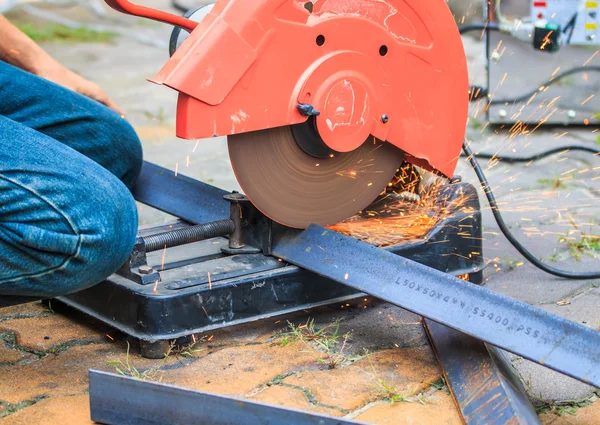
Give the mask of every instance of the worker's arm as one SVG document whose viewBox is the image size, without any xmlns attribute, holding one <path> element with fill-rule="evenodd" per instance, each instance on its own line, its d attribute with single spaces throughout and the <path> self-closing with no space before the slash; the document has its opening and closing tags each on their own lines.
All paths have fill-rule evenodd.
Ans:
<svg viewBox="0 0 600 425">
<path fill-rule="evenodd" d="M 4 16 L 0 15 L 0 60 L 19 68 L 63 86 L 104 104 L 117 112 L 121 113 L 117 106 L 108 97 L 100 87 L 66 68 L 53 58 L 25 34 L 9 22 Z"/>
</svg>

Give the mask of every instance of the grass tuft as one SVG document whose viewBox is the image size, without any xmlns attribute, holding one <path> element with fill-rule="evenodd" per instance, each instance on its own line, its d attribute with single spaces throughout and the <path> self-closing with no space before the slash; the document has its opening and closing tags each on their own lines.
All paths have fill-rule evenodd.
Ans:
<svg viewBox="0 0 600 425">
<path fill-rule="evenodd" d="M 109 43 L 117 37 L 116 33 L 105 31 L 96 31 L 86 27 L 72 28 L 60 24 L 52 23 L 40 24 L 32 22 L 17 23 L 17 27 L 32 39 L 37 42 L 42 42 L 55 41 L 67 43 L 77 43 L 81 42 L 88 43 Z"/>
<path fill-rule="evenodd" d="M 537 414 L 552 413 L 558 416 L 574 415 L 577 413 L 577 409 L 588 406 L 594 401 L 597 400 L 597 396 L 591 396 L 593 398 L 576 400 L 558 401 L 549 402 L 541 400 L 541 396 L 535 400 L 536 410 Z"/>
<path fill-rule="evenodd" d="M 589 234 L 581 230 L 571 217 L 570 221 L 576 232 L 580 233 L 578 239 L 568 234 L 565 236 L 560 237 L 559 242 L 565 244 L 569 251 L 572 257 L 579 261 L 580 261 L 582 255 L 586 255 L 596 259 L 596 253 L 600 253 L 600 236 Z"/>
<path fill-rule="evenodd" d="M 205 338 L 200 338 L 187 345 L 183 346 L 176 345 L 174 340 L 170 345 L 169 348 L 163 359 L 162 364 L 148 369 L 139 369 L 133 366 L 130 361 L 130 345 L 127 340 L 127 348 L 125 361 L 119 360 L 106 362 L 107 365 L 114 366 L 116 371 L 119 375 L 131 377 L 142 380 L 156 380 L 160 381 L 162 377 L 160 376 L 161 368 L 170 356 L 192 357 L 197 353 L 201 352 L 201 349 L 195 348 L 198 343 L 202 342 Z"/>
<path fill-rule="evenodd" d="M 324 353 L 324 356 L 319 357 L 317 361 L 320 364 L 327 365 L 329 369 L 334 369 L 352 361 L 345 356 L 344 352 L 347 343 L 351 336 L 351 332 L 340 336 L 339 329 L 340 320 L 337 320 L 320 328 L 315 325 L 314 319 L 309 318 L 305 324 L 298 325 L 288 322 L 288 332 L 280 333 L 277 337 L 276 344 L 284 347 L 288 345 L 294 344 L 299 341 L 304 343 L 312 349 L 320 353 Z"/>
<path fill-rule="evenodd" d="M 393 403 L 398 402 L 412 402 L 407 395 L 400 392 L 396 387 L 394 383 L 391 383 L 384 380 L 379 380 L 375 383 L 375 387 L 378 393 L 386 400 Z"/>
<path fill-rule="evenodd" d="M 545 187 L 549 189 L 554 190 L 566 189 L 567 185 L 558 177 L 557 177 L 553 179 L 538 179 L 538 183 L 542 184 Z"/>
<path fill-rule="evenodd" d="M 108 365 L 114 366 L 116 371 L 119 375 L 136 378 L 142 380 L 155 380 L 159 372 L 159 368 L 155 367 L 148 369 L 144 370 L 138 369 L 131 364 L 130 359 L 130 346 L 129 341 L 126 341 L 127 345 L 127 353 L 126 351 L 125 363 L 121 360 L 111 361 L 106 362 L 107 366 Z M 166 354 L 165 359 L 169 356 Z"/>
</svg>

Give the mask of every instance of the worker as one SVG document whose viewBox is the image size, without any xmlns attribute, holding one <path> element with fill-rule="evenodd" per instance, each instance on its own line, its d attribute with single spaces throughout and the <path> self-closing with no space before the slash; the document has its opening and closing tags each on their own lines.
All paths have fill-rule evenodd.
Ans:
<svg viewBox="0 0 600 425">
<path fill-rule="evenodd" d="M 133 247 L 137 230 L 137 208 L 131 192 L 141 168 L 142 150 L 139 139 L 118 108 L 98 86 L 64 67 L 0 14 L 0 298 L 23 297 L 49 298 L 78 291 L 98 283 L 113 273 L 125 262 Z"/>
</svg>

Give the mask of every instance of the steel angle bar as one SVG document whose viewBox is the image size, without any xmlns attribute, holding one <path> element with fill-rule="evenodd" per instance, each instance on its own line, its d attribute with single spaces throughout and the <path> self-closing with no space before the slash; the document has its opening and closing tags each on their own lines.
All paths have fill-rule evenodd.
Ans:
<svg viewBox="0 0 600 425">
<path fill-rule="evenodd" d="M 444 376 L 466 425 L 539 425 L 540 421 L 520 380 L 512 371 L 509 361 L 499 349 L 491 346 L 487 347 L 482 341 L 425 318 L 424 325 L 437 358 L 442 368 Z"/>
<path fill-rule="evenodd" d="M 145 204 L 194 224 L 201 224 L 228 218 L 230 213 L 230 204 L 223 198 L 228 192 L 179 174 L 177 175 L 172 171 L 145 161 L 133 192 L 135 199 Z"/>
<path fill-rule="evenodd" d="M 284 231 L 274 240 L 273 255 L 293 264 L 404 308 L 589 384 L 600 387 L 600 333 L 596 331 L 491 291 L 486 288 L 477 286 L 352 238 L 312 224 L 307 230 L 299 232 L 291 229 Z"/>
<path fill-rule="evenodd" d="M 220 395 L 216 395 L 154 382 L 150 382 L 98 371 L 89 370 L 89 388 L 91 419 L 98 423 L 109 425 L 162 425 L 166 424 L 189 425 L 207 424 L 214 425 L 280 425 L 284 424 L 305 425 L 358 425 L 362 423 L 291 409 L 278 407 Z"/>
</svg>

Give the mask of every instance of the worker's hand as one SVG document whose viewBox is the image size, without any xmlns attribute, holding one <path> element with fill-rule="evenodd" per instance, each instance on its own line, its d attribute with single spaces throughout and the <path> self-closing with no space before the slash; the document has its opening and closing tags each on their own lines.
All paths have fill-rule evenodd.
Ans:
<svg viewBox="0 0 600 425">
<path fill-rule="evenodd" d="M 44 70 L 42 70 L 37 73 L 39 76 L 97 101 L 116 111 L 119 115 L 124 115 L 117 105 L 113 102 L 99 86 L 64 67 L 58 63 L 56 63 Z"/>
</svg>

